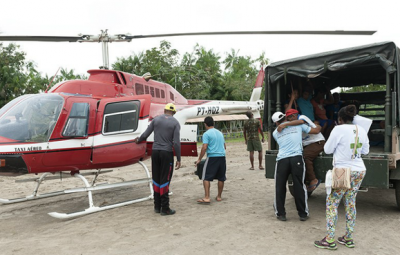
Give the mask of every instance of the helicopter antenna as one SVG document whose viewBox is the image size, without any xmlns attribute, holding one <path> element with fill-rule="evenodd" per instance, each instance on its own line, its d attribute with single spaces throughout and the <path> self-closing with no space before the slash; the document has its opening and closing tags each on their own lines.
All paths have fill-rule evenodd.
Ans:
<svg viewBox="0 0 400 255">
<path fill-rule="evenodd" d="M 56 73 L 51 80 L 45 91 L 46 94 L 53 81 L 57 74 L 60 69 L 60 66 L 57 71 L 56 72 Z"/>
</svg>

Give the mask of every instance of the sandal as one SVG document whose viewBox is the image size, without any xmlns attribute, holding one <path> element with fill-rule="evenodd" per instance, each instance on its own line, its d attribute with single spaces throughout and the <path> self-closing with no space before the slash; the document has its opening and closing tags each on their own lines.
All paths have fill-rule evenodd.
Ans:
<svg viewBox="0 0 400 255">
<path fill-rule="evenodd" d="M 314 243 L 315 247 L 324 249 L 335 250 L 337 249 L 337 245 L 336 245 L 335 241 L 328 242 L 325 236 L 321 241 L 315 241 Z"/>
<path fill-rule="evenodd" d="M 338 237 L 337 242 L 343 245 L 344 245 L 349 248 L 354 248 L 355 246 L 354 241 L 353 243 L 353 239 L 346 239 L 344 235 L 343 237 Z"/>
<path fill-rule="evenodd" d="M 203 199 L 201 199 L 197 200 L 197 203 L 200 204 L 205 205 L 209 205 L 210 203 L 210 201 L 207 201 Z"/>
<path fill-rule="evenodd" d="M 321 183 L 321 180 L 318 180 L 317 183 L 313 184 L 314 185 L 309 185 L 307 188 L 308 193 L 309 192 L 313 192 Z"/>
</svg>

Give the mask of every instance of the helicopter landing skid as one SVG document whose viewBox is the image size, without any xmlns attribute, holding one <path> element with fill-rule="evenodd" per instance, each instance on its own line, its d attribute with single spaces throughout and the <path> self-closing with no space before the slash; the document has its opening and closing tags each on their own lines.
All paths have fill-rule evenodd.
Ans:
<svg viewBox="0 0 400 255">
<path fill-rule="evenodd" d="M 55 174 L 48 172 L 42 174 L 39 178 L 31 178 L 19 180 L 16 180 L 16 182 L 28 182 L 32 181 L 37 182 L 36 186 L 32 194 L 25 197 L 20 198 L 8 199 L 4 199 L 0 198 L 0 203 L 5 204 L 10 204 L 17 203 L 44 198 L 50 197 L 67 194 L 68 193 L 64 190 L 52 192 L 48 193 L 38 194 L 38 189 L 41 184 L 45 179 L 49 180 L 54 179 L 58 179 L 59 177 L 53 175 Z M 112 170 L 98 170 L 95 172 L 87 172 L 80 174 L 83 175 L 95 175 L 95 177 L 92 183 L 93 186 L 99 174 L 102 174 L 114 171 Z M 65 176 L 62 172 L 60 172 L 61 176 L 61 178 L 65 178 L 74 177 L 69 174 Z M 47 176 L 50 175 L 52 176 Z"/>
<path fill-rule="evenodd" d="M 9 199 L 0 199 L 0 203 L 7 204 L 21 202 L 43 198 L 66 194 L 80 192 L 88 192 L 89 207 L 83 211 L 71 213 L 62 213 L 54 212 L 48 213 L 50 216 L 61 219 L 65 219 L 72 218 L 89 214 L 119 207 L 127 205 L 152 199 L 154 194 L 152 184 L 152 180 L 148 169 L 143 162 L 139 161 L 139 163 L 145 170 L 147 178 L 130 181 L 111 184 L 103 184 L 96 186 L 94 186 L 97 178 L 100 173 L 100 170 L 98 170 L 94 179 L 90 185 L 88 181 L 82 174 L 78 174 L 72 175 L 81 179 L 84 183 L 86 187 L 80 188 L 76 188 L 59 191 L 48 193 L 41 194 L 37 194 L 40 185 L 49 173 L 45 173 L 39 178 L 35 180 L 37 184 L 32 195 L 23 198 Z M 144 183 L 149 183 L 150 195 L 142 198 L 127 201 L 110 205 L 100 207 L 94 206 L 93 202 L 92 191 L 109 189 L 133 185 Z"/>
<path fill-rule="evenodd" d="M 147 178 L 136 180 L 118 183 L 112 184 L 106 184 L 99 186 L 94 186 L 94 182 L 90 185 L 86 178 L 79 174 L 73 175 L 79 178 L 84 182 L 86 187 L 82 188 L 69 189 L 64 191 L 65 193 L 88 192 L 89 207 L 83 211 L 76 212 L 72 213 L 63 213 L 53 212 L 47 213 L 51 216 L 60 219 L 67 219 L 81 216 L 97 212 L 115 208 L 131 204 L 148 200 L 152 199 L 154 194 L 151 177 L 147 167 L 143 162 L 139 161 L 139 163 L 145 170 Z M 142 183 L 149 183 L 150 194 L 149 196 L 137 199 L 100 207 L 94 206 L 92 194 L 92 191 L 97 190 L 101 190 L 133 185 Z"/>
<path fill-rule="evenodd" d="M 31 200 L 35 200 L 37 199 L 55 196 L 61 195 L 65 194 L 64 191 L 60 191 L 52 192 L 48 193 L 38 194 L 38 190 L 40 185 L 49 174 L 52 174 L 48 172 L 43 174 L 38 178 L 30 179 L 27 181 L 36 181 L 37 183 L 35 188 L 32 194 L 28 196 L 20 198 L 10 199 L 4 199 L 0 198 L 0 203 L 5 204 L 9 204 L 23 202 Z M 26 181 L 28 180 L 23 180 Z"/>
</svg>

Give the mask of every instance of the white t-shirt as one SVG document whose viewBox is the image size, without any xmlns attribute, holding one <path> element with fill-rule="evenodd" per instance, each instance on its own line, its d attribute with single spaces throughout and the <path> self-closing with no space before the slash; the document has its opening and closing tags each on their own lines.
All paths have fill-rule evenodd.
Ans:
<svg viewBox="0 0 400 255">
<path fill-rule="evenodd" d="M 335 167 L 350 167 L 352 171 L 362 171 L 367 170 L 361 157 L 361 154 L 365 155 L 369 153 L 369 140 L 366 132 L 361 126 L 357 125 L 358 129 L 358 142 L 355 142 L 356 132 L 356 125 L 350 124 L 343 124 L 335 127 L 332 131 L 326 143 L 325 142 L 324 150 L 326 154 L 333 154 L 334 161 Z M 355 143 L 357 145 L 356 150 L 355 157 L 353 160 L 352 157 Z"/>
<path fill-rule="evenodd" d="M 302 136 L 302 141 L 303 147 L 316 142 L 321 141 L 325 141 L 325 140 L 324 136 L 320 133 L 316 134 L 307 134 L 303 133 Z M 304 115 L 300 115 L 298 119 L 303 120 L 307 123 L 305 124 L 313 128 L 317 128 L 316 127 L 315 123 L 311 121 L 308 117 Z"/>
</svg>

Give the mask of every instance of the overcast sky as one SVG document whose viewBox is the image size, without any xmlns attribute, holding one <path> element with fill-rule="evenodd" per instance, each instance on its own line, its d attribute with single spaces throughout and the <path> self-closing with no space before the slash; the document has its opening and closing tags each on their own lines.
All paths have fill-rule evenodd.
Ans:
<svg viewBox="0 0 400 255">
<path fill-rule="evenodd" d="M 190 52 L 197 43 L 218 53 L 223 58 L 230 49 L 240 50 L 238 55 L 248 55 L 256 58 L 264 51 L 267 57 L 273 62 L 315 53 L 385 41 L 393 41 L 400 45 L 400 29 L 398 9 L 395 1 L 362 1 L 338 0 L 334 1 L 314 0 L 235 1 L 203 0 L 199 1 L 187 0 L 177 1 L 153 0 L 71 0 L 67 1 L 51 0 L 1 0 L 0 31 L 3 35 L 38 35 L 75 36 L 79 34 L 99 34 L 101 29 L 108 29 L 109 34 L 129 33 L 133 35 L 215 31 L 318 30 L 378 30 L 374 36 L 285 35 L 202 36 L 172 37 L 134 40 L 130 42 L 113 43 L 109 45 L 110 57 L 110 65 L 119 57 L 125 57 L 153 47 L 158 47 L 161 40 L 171 41 L 173 47 L 181 53 Z M 73 69 L 78 73 L 85 73 L 90 69 L 95 69 L 102 65 L 101 43 L 71 43 L 17 42 L 27 54 L 27 58 L 36 62 L 38 70 L 44 74 L 53 75 L 59 67 Z"/>
</svg>

